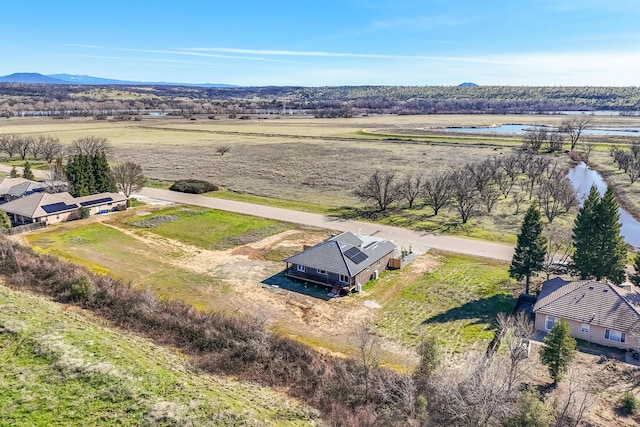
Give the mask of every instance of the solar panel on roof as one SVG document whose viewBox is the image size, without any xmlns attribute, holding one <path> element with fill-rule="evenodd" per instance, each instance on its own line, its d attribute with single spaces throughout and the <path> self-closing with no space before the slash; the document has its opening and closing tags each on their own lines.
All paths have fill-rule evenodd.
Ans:
<svg viewBox="0 0 640 427">
<path fill-rule="evenodd" d="M 79 203 L 84 207 L 91 206 L 108 202 L 112 202 L 114 200 L 110 197 L 105 197 L 107 198 L 104 198 L 93 200 L 83 202 Z"/>
<path fill-rule="evenodd" d="M 73 209 L 79 207 L 75 204 L 69 205 L 63 202 L 59 202 L 57 203 L 50 204 L 46 205 L 43 205 L 42 208 L 45 212 L 49 214 L 63 211 Z"/>
<path fill-rule="evenodd" d="M 368 256 L 359 249 L 355 247 L 353 247 L 344 252 L 344 255 L 347 256 L 350 260 L 356 264 L 358 264 L 362 262 L 368 258 Z"/>
</svg>

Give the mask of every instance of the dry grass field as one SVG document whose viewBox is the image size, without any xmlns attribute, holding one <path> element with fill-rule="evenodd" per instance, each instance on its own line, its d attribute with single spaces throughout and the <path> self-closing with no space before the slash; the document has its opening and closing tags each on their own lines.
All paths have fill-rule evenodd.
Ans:
<svg viewBox="0 0 640 427">
<path fill-rule="evenodd" d="M 142 163 L 148 177 L 165 180 L 198 177 L 210 180 L 232 190 L 273 197 L 337 206 L 356 203 L 349 192 L 375 169 L 391 169 L 400 172 L 446 170 L 474 160 L 482 159 L 503 152 L 509 152 L 519 145 L 518 141 L 502 141 L 485 139 L 480 143 L 472 139 L 459 137 L 409 141 L 361 135 L 359 131 L 407 133 L 409 129 L 448 126 L 485 126 L 534 120 L 528 116 L 380 116 L 346 119 L 293 118 L 241 120 L 210 120 L 205 118 L 192 121 L 179 118 L 146 118 L 141 121 L 112 122 L 89 119 L 68 119 L 64 120 L 19 118 L 0 121 L 0 133 L 49 134 L 58 136 L 64 144 L 88 134 L 106 137 L 114 146 L 114 158 Z M 216 153 L 216 147 L 229 144 L 231 151 L 223 156 Z"/>
<path fill-rule="evenodd" d="M 95 135 L 107 138 L 114 146 L 113 159 L 134 161 L 143 165 L 146 175 L 151 178 L 170 181 L 182 178 L 202 177 L 235 191 L 283 199 L 296 200 L 331 206 L 352 205 L 356 202 L 350 192 L 375 169 L 391 169 L 400 173 L 448 170 L 468 162 L 511 152 L 522 144 L 518 136 L 462 135 L 442 132 L 441 128 L 449 126 L 493 126 L 512 123 L 557 125 L 568 116 L 503 115 L 434 115 L 430 116 L 376 116 L 345 119 L 320 119 L 283 116 L 247 120 L 225 119 L 211 120 L 201 116 L 196 120 L 145 117 L 142 121 L 108 121 L 85 118 L 59 120 L 48 118 L 15 118 L 0 121 L 0 133 L 15 133 L 32 135 L 49 134 L 58 136 L 64 144 L 82 136 Z M 600 126 L 639 126 L 640 117 L 595 116 L 592 124 Z M 223 156 L 216 153 L 216 147 L 229 145 L 232 149 Z M 394 137 L 394 135 L 413 135 L 409 138 Z"/>
</svg>

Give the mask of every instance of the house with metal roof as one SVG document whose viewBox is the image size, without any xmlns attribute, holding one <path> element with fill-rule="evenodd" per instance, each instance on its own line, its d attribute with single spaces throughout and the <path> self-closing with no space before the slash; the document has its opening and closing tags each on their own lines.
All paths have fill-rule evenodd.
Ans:
<svg viewBox="0 0 640 427">
<path fill-rule="evenodd" d="M 544 282 L 540 293 L 534 307 L 536 329 L 542 331 L 548 331 L 561 319 L 566 320 L 570 327 L 571 336 L 598 344 L 617 348 L 638 350 L 640 346 L 640 294 L 637 290 L 602 282 L 586 280 L 576 281 L 566 281 L 558 277 Z"/>
<path fill-rule="evenodd" d="M 349 232 L 345 232 L 330 238 L 295 255 L 284 260 L 286 264 L 285 276 L 330 288 L 332 293 L 337 295 L 341 292 L 359 291 L 364 284 L 370 280 L 378 278 L 379 274 L 389 267 L 389 261 L 393 258 L 396 246 L 392 241 L 371 236 L 356 235 Z"/>
<path fill-rule="evenodd" d="M 83 197 L 75 198 L 66 192 L 53 194 L 38 192 L 11 201 L 0 205 L 0 209 L 8 213 L 14 225 L 19 225 L 40 222 L 51 224 L 81 218 L 81 208 L 89 208 L 88 215 L 94 215 L 120 209 L 126 209 L 126 197 L 116 193 L 102 193 Z"/>
</svg>

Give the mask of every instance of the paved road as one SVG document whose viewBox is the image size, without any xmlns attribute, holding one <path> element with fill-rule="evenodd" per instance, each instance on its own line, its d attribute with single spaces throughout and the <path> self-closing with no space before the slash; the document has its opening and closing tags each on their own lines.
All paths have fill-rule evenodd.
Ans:
<svg viewBox="0 0 640 427">
<path fill-rule="evenodd" d="M 462 238 L 424 233 L 397 227 L 350 220 L 342 220 L 321 215 L 234 201 L 220 199 L 159 189 L 144 188 L 136 194 L 145 197 L 246 214 L 304 225 L 335 230 L 379 236 L 394 241 L 398 246 L 418 252 L 423 252 L 431 248 L 452 252 L 509 261 L 513 255 L 513 248 L 506 245 Z"/>
<path fill-rule="evenodd" d="M 513 248 L 506 245 L 476 240 L 418 232 L 402 228 L 351 220 L 342 220 L 321 215 L 221 199 L 145 187 L 136 194 L 143 197 L 216 209 L 251 215 L 303 225 L 335 230 L 379 236 L 394 241 L 399 247 L 412 250 L 421 253 L 431 248 L 457 253 L 484 257 L 507 261 L 511 260 L 513 253 Z M 45 177 L 45 172 L 38 170 L 34 170 L 34 174 L 38 177 Z M 9 172 L 11 167 L 0 164 L 0 171 Z"/>
</svg>

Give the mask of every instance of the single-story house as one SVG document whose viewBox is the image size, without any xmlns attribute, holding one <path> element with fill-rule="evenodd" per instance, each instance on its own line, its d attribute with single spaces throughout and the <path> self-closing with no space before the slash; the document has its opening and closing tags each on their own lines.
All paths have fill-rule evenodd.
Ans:
<svg viewBox="0 0 640 427">
<path fill-rule="evenodd" d="M 349 292 L 355 289 L 359 291 L 365 283 L 378 277 L 380 273 L 388 268 L 389 260 L 393 257 L 396 245 L 388 240 L 371 236 L 354 235 L 350 232 L 343 232 L 284 260 L 286 264 L 285 276 L 324 286 L 332 289 L 332 293 L 337 294 L 341 291 Z"/>
<path fill-rule="evenodd" d="M 570 327 L 571 336 L 598 344 L 618 348 L 640 350 L 640 292 L 634 289 L 596 281 L 585 280 L 575 281 L 566 281 L 558 277 L 544 282 L 540 293 L 533 309 L 535 316 L 535 326 L 537 330 L 548 331 L 561 319 L 566 320 Z"/>
<path fill-rule="evenodd" d="M 4 179 L 0 179 L 0 203 L 6 202 L 38 192 L 43 192 L 47 190 L 47 185 L 43 183 L 30 180 L 23 178 L 6 178 Z"/>
<path fill-rule="evenodd" d="M 66 192 L 53 194 L 45 193 L 36 193 L 16 199 L 0 205 L 0 209 L 8 213 L 13 223 L 17 225 L 41 222 L 51 224 L 80 218 L 80 208 L 89 208 L 90 215 L 108 212 L 119 209 L 126 209 L 126 197 L 116 193 L 103 193 L 77 198 L 75 198 Z"/>
</svg>

